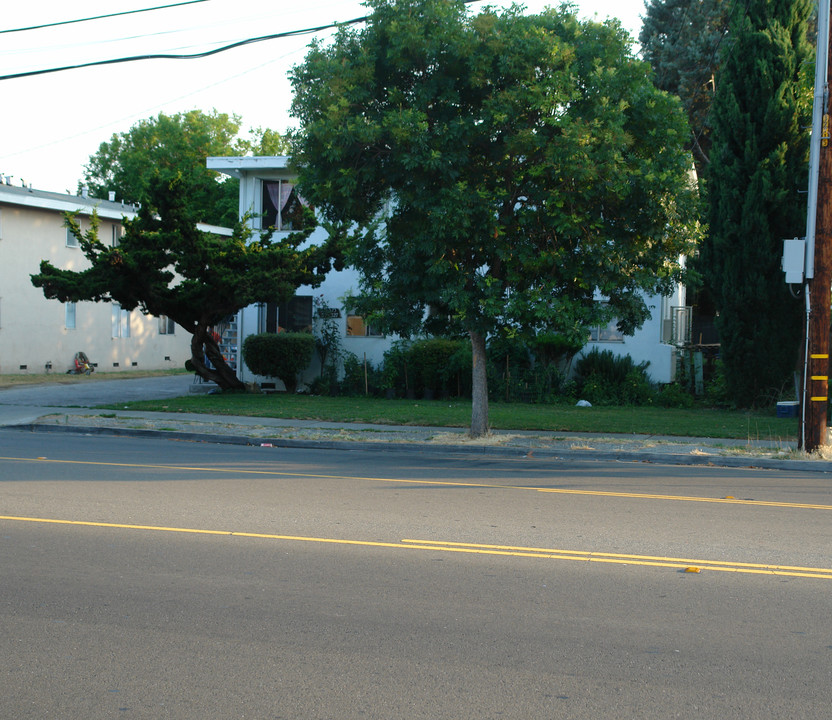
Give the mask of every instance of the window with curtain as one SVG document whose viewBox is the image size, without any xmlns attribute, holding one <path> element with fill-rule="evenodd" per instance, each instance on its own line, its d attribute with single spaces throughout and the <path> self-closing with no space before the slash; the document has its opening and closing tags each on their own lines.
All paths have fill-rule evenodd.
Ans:
<svg viewBox="0 0 832 720">
<path fill-rule="evenodd" d="M 262 214 L 262 229 L 273 227 L 278 231 L 290 231 L 300 227 L 303 213 L 303 207 L 307 204 L 297 193 L 293 183 L 283 180 L 263 181 Z"/>
</svg>

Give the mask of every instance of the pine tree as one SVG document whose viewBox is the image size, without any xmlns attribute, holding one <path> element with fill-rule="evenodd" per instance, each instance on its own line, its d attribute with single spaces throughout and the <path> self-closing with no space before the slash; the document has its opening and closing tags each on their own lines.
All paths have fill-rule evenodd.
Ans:
<svg viewBox="0 0 832 720">
<path fill-rule="evenodd" d="M 786 384 L 796 363 L 801 331 L 802 302 L 791 295 L 780 267 L 783 238 L 801 235 L 805 225 L 806 199 L 801 193 L 807 182 L 808 134 L 806 130 L 811 109 L 812 53 L 806 37 L 811 5 L 809 0 L 749 0 L 745 12 L 733 17 L 730 42 L 725 48 L 712 110 L 713 144 L 709 174 L 710 233 L 701 250 L 699 265 L 707 285 L 713 292 L 718 313 L 717 326 L 729 389 L 737 405 L 748 406 L 762 403 Z"/>
</svg>

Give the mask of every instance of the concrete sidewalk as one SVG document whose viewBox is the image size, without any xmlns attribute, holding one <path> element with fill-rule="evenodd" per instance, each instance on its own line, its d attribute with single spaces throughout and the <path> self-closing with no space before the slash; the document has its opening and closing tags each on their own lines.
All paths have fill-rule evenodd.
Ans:
<svg viewBox="0 0 832 720">
<path fill-rule="evenodd" d="M 752 440 L 744 441 L 710 438 L 553 432 L 496 431 L 483 439 L 471 440 L 464 429 L 381 425 L 194 414 L 160 413 L 97 409 L 102 405 L 118 405 L 132 400 L 174 398 L 189 394 L 193 377 L 181 375 L 114 380 L 100 379 L 45 385 L 34 385 L 0 389 L 0 425 L 30 432 L 59 432 L 143 436 L 204 442 L 367 451 L 418 450 L 435 453 L 463 453 L 512 457 L 561 458 L 736 467 L 753 467 L 795 471 L 832 472 L 832 461 L 796 452 L 794 443 Z"/>
<path fill-rule="evenodd" d="M 0 425 L 11 425 L 30 432 L 64 432 L 165 438 L 186 441 L 241 444 L 270 447 L 312 448 L 365 451 L 396 451 L 417 449 L 433 453 L 462 453 L 510 457 L 561 458 L 732 467 L 751 467 L 793 471 L 832 472 L 832 461 L 797 453 L 793 444 L 754 440 L 744 441 L 709 438 L 556 432 L 516 431 L 495 431 L 486 438 L 471 440 L 464 429 L 408 426 L 396 426 L 250 417 L 106 410 L 60 407 L 18 408 L 10 414 L 8 406 L 0 406 Z M 18 422 L 8 422 L 17 413 Z"/>
</svg>

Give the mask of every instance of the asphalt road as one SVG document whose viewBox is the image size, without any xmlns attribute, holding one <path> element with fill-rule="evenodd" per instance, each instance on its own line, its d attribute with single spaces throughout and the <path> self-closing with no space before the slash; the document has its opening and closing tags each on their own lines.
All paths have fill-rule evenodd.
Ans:
<svg viewBox="0 0 832 720">
<path fill-rule="evenodd" d="M 63 435 L 36 435 L 0 429 L 0 718 L 720 718 L 828 718 L 832 691 L 832 629 L 830 625 L 832 491 L 825 475 L 618 463 L 488 459 L 433 454 L 312 451 Z"/>
</svg>

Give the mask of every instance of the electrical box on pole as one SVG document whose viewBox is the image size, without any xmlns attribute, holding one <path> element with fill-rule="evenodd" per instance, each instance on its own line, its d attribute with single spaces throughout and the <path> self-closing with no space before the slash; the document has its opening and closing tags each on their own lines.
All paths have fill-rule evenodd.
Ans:
<svg viewBox="0 0 832 720">
<path fill-rule="evenodd" d="M 785 282 L 789 284 L 802 284 L 804 280 L 805 258 L 806 243 L 804 239 L 798 238 L 784 240 L 784 249 L 781 266 L 785 274 Z"/>
</svg>

